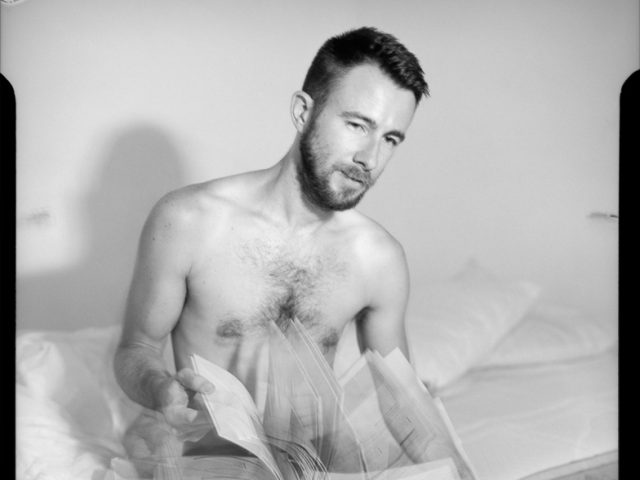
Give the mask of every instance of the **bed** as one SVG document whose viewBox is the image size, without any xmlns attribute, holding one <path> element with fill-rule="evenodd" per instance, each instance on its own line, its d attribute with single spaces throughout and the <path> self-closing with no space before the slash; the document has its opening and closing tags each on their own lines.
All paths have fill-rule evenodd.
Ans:
<svg viewBox="0 0 640 480">
<path fill-rule="evenodd" d="M 539 287 L 531 282 L 500 279 L 472 261 L 448 280 L 414 285 L 406 320 L 412 363 L 428 389 L 442 401 L 479 480 L 612 480 L 618 478 L 618 380 L 617 319 L 591 318 L 576 308 L 542 302 Z M 16 478 L 22 480 L 105 480 L 112 458 L 126 456 L 121 440 L 126 429 L 142 409 L 127 398 L 116 382 L 110 365 L 121 327 L 113 325 L 69 331 L 18 331 L 16 341 Z M 334 368 L 339 375 L 357 355 L 353 328 L 348 328 L 339 346 Z"/>
</svg>

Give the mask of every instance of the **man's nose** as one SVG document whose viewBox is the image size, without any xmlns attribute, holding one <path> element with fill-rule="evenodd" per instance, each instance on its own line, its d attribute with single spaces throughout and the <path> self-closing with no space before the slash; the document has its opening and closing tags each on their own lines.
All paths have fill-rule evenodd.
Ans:
<svg viewBox="0 0 640 480">
<path fill-rule="evenodd" d="M 370 171 L 375 169 L 378 164 L 379 160 L 379 141 L 372 139 L 370 139 L 357 151 L 354 157 L 354 161 L 362 166 L 363 170 Z"/>
</svg>

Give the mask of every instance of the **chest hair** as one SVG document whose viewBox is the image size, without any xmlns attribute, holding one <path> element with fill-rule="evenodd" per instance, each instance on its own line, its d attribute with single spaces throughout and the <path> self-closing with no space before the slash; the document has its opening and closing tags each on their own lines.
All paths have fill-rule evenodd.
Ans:
<svg viewBox="0 0 640 480">
<path fill-rule="evenodd" d="M 298 318 L 304 326 L 326 346 L 337 341 L 338 335 L 334 328 L 329 327 L 322 311 L 322 305 L 347 273 L 346 262 L 340 260 L 335 249 L 281 242 L 277 243 L 261 239 L 241 244 L 238 249 L 238 255 L 242 262 L 252 270 L 264 286 L 264 293 L 255 323 L 263 327 L 269 322 L 275 322 L 281 330 L 285 331 L 292 318 Z"/>
</svg>

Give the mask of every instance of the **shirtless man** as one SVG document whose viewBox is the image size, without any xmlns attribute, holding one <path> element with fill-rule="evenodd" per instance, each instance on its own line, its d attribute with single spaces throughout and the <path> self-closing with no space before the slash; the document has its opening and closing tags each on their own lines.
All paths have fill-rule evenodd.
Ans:
<svg viewBox="0 0 640 480">
<path fill-rule="evenodd" d="M 338 339 L 348 322 L 356 322 L 360 348 L 377 350 L 383 355 L 398 347 L 408 357 L 404 318 L 409 289 L 408 269 L 402 247 L 384 228 L 353 208 L 380 175 L 404 137 L 421 98 L 429 92 L 417 59 L 392 36 L 370 28 L 363 28 L 329 39 L 317 53 L 301 89 L 293 94 L 289 111 L 296 134 L 289 151 L 272 167 L 181 188 L 164 196 L 151 211 L 142 233 L 126 311 L 124 328 L 115 359 L 115 372 L 122 389 L 139 404 L 162 413 L 170 425 L 180 426 L 194 419 L 193 394 L 216 388 L 189 368 L 188 356 L 193 352 L 232 372 L 254 396 L 264 364 L 262 354 L 269 321 L 281 325 L 296 316 L 317 342 L 328 361 L 332 364 Z M 177 374 L 172 375 L 164 364 L 162 351 L 171 337 Z"/>
</svg>

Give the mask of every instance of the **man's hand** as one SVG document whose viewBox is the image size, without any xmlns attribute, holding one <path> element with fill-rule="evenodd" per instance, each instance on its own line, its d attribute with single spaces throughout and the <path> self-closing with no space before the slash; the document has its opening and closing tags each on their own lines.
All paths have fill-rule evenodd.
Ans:
<svg viewBox="0 0 640 480">
<path fill-rule="evenodd" d="M 190 398 L 198 401 L 199 397 L 197 393 L 207 394 L 213 392 L 214 388 L 213 384 L 189 368 L 184 368 L 171 377 L 168 377 L 161 382 L 156 389 L 155 397 L 156 399 L 156 409 L 163 414 L 168 424 L 177 429 L 180 429 L 189 425 L 194 421 L 198 414 L 198 410 L 189 407 Z"/>
<path fill-rule="evenodd" d="M 206 394 L 214 391 L 214 386 L 202 376 L 196 374 L 193 370 L 186 368 L 172 376 L 166 376 L 157 382 L 154 391 L 156 408 L 144 410 L 128 429 L 123 440 L 126 451 L 131 458 L 137 459 L 153 457 L 164 458 L 176 457 L 181 455 L 184 441 L 196 441 L 202 438 L 211 428 L 203 412 L 189 407 L 190 399 L 199 406 L 200 397 L 197 393 Z"/>
</svg>

